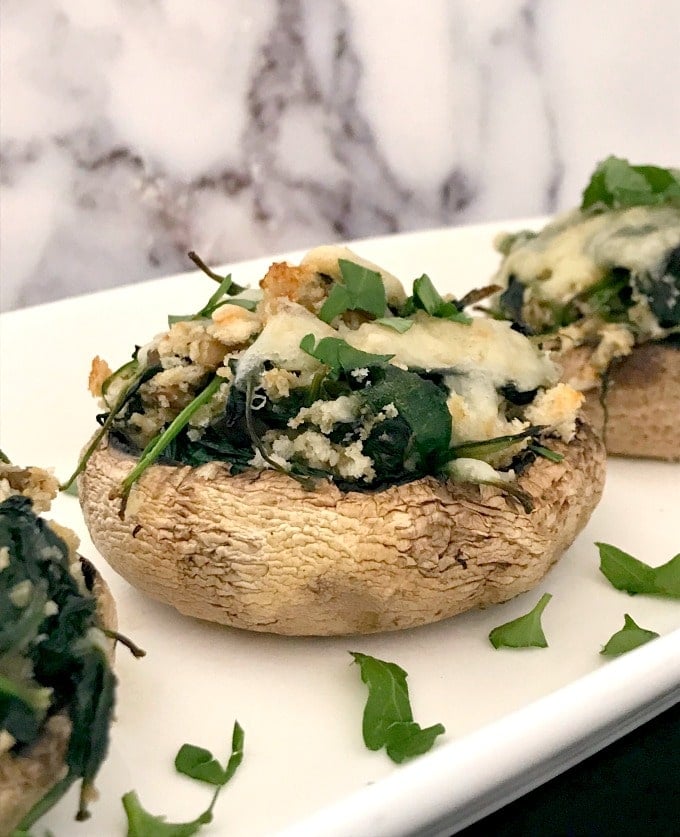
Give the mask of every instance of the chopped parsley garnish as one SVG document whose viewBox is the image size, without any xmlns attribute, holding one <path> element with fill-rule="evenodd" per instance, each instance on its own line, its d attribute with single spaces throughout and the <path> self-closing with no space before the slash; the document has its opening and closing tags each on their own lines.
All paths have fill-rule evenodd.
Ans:
<svg viewBox="0 0 680 837">
<path fill-rule="evenodd" d="M 244 734 L 238 722 L 235 722 L 232 735 L 231 754 L 227 763 L 223 768 L 209 750 L 192 745 L 186 744 L 181 747 L 175 759 L 176 770 L 182 774 L 215 787 L 212 799 L 207 809 L 192 821 L 184 823 L 168 823 L 165 817 L 152 815 L 143 808 L 135 791 L 130 791 L 121 798 L 128 822 L 128 837 L 190 837 L 213 820 L 213 810 L 220 792 L 233 776 L 243 760 Z"/>
<path fill-rule="evenodd" d="M 395 762 L 399 763 L 429 751 L 432 747 L 437 737 L 445 732 L 444 726 L 439 723 L 423 729 L 413 719 L 407 682 L 407 673 L 399 666 L 359 652 L 349 652 L 360 668 L 362 681 L 368 686 L 368 696 L 363 715 L 362 728 L 363 738 L 367 748 L 375 751 L 384 747 L 388 756 Z"/>
<path fill-rule="evenodd" d="M 214 311 L 226 304 L 234 304 L 253 312 L 257 306 L 256 300 L 242 299 L 224 299 L 225 296 L 233 297 L 246 289 L 233 282 L 230 274 L 222 277 L 217 274 L 208 267 L 193 250 L 187 255 L 201 271 L 218 283 L 218 288 L 210 297 L 208 301 L 195 315 L 168 315 L 168 326 L 181 321 L 197 320 L 211 317 Z"/>
<path fill-rule="evenodd" d="M 600 556 L 600 570 L 615 588 L 633 595 L 639 594 L 680 599 L 680 553 L 659 567 L 652 567 L 614 546 L 598 541 L 597 545 Z"/>
<path fill-rule="evenodd" d="M 328 323 L 347 311 L 361 311 L 377 318 L 385 316 L 387 307 L 385 290 L 381 274 L 347 260 L 340 258 L 338 262 L 343 282 L 334 284 L 319 313 L 319 318 Z"/>
<path fill-rule="evenodd" d="M 629 614 L 624 614 L 624 627 L 614 634 L 613 634 L 599 653 L 605 656 L 618 656 L 644 644 L 660 635 L 656 632 L 645 629 L 638 626 Z"/>
<path fill-rule="evenodd" d="M 680 207 L 680 170 L 672 168 L 668 169 L 651 165 L 631 165 L 626 159 L 610 156 L 598 165 L 589 183 L 584 191 L 581 206 L 581 210 L 594 209 L 603 211 L 607 209 L 624 209 L 635 206 L 648 205 L 670 205 Z"/>
<path fill-rule="evenodd" d="M 413 313 L 418 309 L 423 310 L 431 316 L 449 320 L 463 324 L 471 324 L 471 317 L 464 313 L 461 307 L 453 301 L 447 301 L 442 298 L 427 275 L 423 274 L 420 278 L 414 280 L 412 296 L 407 299 L 403 307 L 402 314 L 406 315 Z"/>
<path fill-rule="evenodd" d="M 336 376 L 341 372 L 350 372 L 355 369 L 386 364 L 392 359 L 393 355 L 383 355 L 367 353 L 354 348 L 341 338 L 327 337 L 322 338 L 316 343 L 314 335 L 310 333 L 304 336 L 300 343 L 300 348 L 305 352 L 330 368 L 331 372 Z"/>
<path fill-rule="evenodd" d="M 543 648 L 549 646 L 541 624 L 542 614 L 552 597 L 551 594 L 546 593 L 540 599 L 534 608 L 528 613 L 495 628 L 489 633 L 489 640 L 495 649 L 503 647 L 514 648 L 538 647 Z"/>
<path fill-rule="evenodd" d="M 192 416 L 200 407 L 209 402 L 224 381 L 220 376 L 215 375 L 208 385 L 178 414 L 168 427 L 155 436 L 141 453 L 138 462 L 122 483 L 121 488 L 121 496 L 123 500 L 123 507 L 133 485 L 141 476 L 146 469 L 156 461 L 165 449 L 186 426 Z"/>
<path fill-rule="evenodd" d="M 385 317 L 376 319 L 374 323 L 388 327 L 399 333 L 404 333 L 410 329 L 413 325 L 414 321 L 410 319 L 401 317 Z"/>
</svg>

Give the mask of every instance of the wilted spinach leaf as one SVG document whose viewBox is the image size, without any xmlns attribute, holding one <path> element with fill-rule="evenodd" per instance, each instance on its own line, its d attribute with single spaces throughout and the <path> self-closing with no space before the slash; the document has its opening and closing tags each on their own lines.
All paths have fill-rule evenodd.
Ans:
<svg viewBox="0 0 680 837">
<path fill-rule="evenodd" d="M 370 368 L 372 384 L 358 393 L 365 403 L 376 414 L 392 403 L 400 416 L 410 427 L 413 439 L 414 452 L 418 454 L 422 463 L 434 454 L 448 448 L 451 437 L 451 415 L 447 406 L 447 393 L 441 388 L 431 381 L 420 377 L 417 373 L 404 370 L 392 365 Z"/>
<path fill-rule="evenodd" d="M 499 305 L 501 313 L 505 318 L 521 325 L 525 324 L 522 311 L 524 300 L 525 287 L 513 274 L 509 278 L 507 287 L 499 297 Z"/>
<path fill-rule="evenodd" d="M 106 754 L 116 681 L 105 656 L 90 635 L 97 626 L 94 598 L 82 593 L 70 570 L 68 548 L 49 526 L 33 512 L 31 500 L 22 496 L 12 496 L 0 504 L 0 547 L 8 550 L 11 562 L 0 574 L 0 728 L 9 729 L 21 743 L 30 743 L 37 737 L 46 714 L 62 709 L 68 713 L 72 727 L 66 759 L 68 774 L 56 787 L 44 796 L 24 818 L 20 828 L 27 828 L 59 798 L 74 780 L 83 779 L 78 818 L 86 817 L 85 796 Z M 23 607 L 12 603 L 12 593 L 18 583 L 32 584 L 32 595 Z M 31 666 L 32 678 L 22 680 L 18 673 L 21 669 L 11 662 L 21 657 Z M 48 600 L 55 603 L 54 613 L 46 616 L 43 607 Z"/>
<path fill-rule="evenodd" d="M 644 277 L 639 281 L 640 289 L 648 298 L 650 308 L 662 328 L 672 328 L 680 325 L 680 246 L 669 252 L 667 261 L 658 278 L 648 276 Z"/>
</svg>

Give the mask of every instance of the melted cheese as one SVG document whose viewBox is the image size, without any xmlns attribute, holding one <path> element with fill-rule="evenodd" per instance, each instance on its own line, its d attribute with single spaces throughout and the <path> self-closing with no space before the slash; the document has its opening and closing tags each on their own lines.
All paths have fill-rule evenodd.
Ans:
<svg viewBox="0 0 680 837">
<path fill-rule="evenodd" d="M 403 334 L 375 323 L 365 323 L 354 331 L 341 328 L 340 335 L 353 347 L 370 353 L 394 355 L 393 363 L 411 368 L 427 370 L 448 370 L 456 373 L 483 376 L 494 388 L 512 382 L 521 390 L 530 390 L 557 381 L 558 375 L 555 366 L 546 355 L 540 352 L 522 335 L 511 329 L 509 323 L 489 319 L 475 318 L 469 326 L 419 313 L 415 318 L 414 325 Z"/>
<path fill-rule="evenodd" d="M 527 426 L 529 422 L 523 422 L 517 419 L 509 422 L 501 413 L 501 397 L 491 382 L 481 375 L 474 374 L 463 376 L 448 376 L 443 380 L 450 393 L 447 406 L 452 417 L 452 433 L 451 444 L 456 445 L 464 442 L 489 439 L 519 432 Z"/>
<path fill-rule="evenodd" d="M 259 336 L 241 356 L 238 363 L 235 381 L 238 387 L 252 374 L 258 371 L 265 361 L 271 361 L 274 365 L 287 370 L 306 371 L 319 369 L 320 363 L 300 348 L 300 341 L 309 333 L 313 334 L 317 341 L 324 337 L 337 337 L 336 331 L 300 305 L 287 301 L 279 312 L 270 317 Z"/>
<path fill-rule="evenodd" d="M 647 207 L 643 206 L 591 215 L 575 211 L 568 213 L 547 226 L 537 237 L 519 242 L 504 259 L 494 281 L 506 286 L 511 275 L 530 288 L 537 298 L 564 304 L 599 280 L 614 266 L 626 267 L 633 275 L 646 272 L 656 276 L 665 262 L 669 251 L 680 245 L 680 211 L 671 207 Z"/>
<path fill-rule="evenodd" d="M 392 305 L 400 305 L 407 297 L 400 281 L 395 276 L 374 263 L 359 256 L 348 248 L 340 245 L 324 245 L 309 251 L 302 260 L 301 265 L 309 267 L 318 273 L 324 274 L 339 282 L 342 278 L 339 263 L 340 259 L 350 261 L 363 267 L 380 274 L 384 285 L 388 303 Z"/>
</svg>

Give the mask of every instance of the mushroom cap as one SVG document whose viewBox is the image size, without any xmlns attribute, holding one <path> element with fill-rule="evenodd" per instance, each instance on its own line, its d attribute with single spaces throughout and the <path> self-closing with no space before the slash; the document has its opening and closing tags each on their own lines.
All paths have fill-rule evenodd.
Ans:
<svg viewBox="0 0 680 837">
<path fill-rule="evenodd" d="M 664 343 L 649 342 L 634 347 L 629 355 L 612 362 L 605 389 L 601 385 L 586 392 L 586 399 L 582 409 L 583 415 L 604 436 L 607 452 L 612 455 L 651 458 L 680 462 L 680 347 Z M 569 381 L 585 365 L 592 350 L 585 345 L 561 354 L 559 360 L 563 367 L 563 379 Z"/>
<path fill-rule="evenodd" d="M 39 738 L 20 755 L 10 752 L 0 754 L 0 834 L 11 834 L 24 817 L 43 796 L 67 774 L 65 759 L 71 732 L 71 724 L 66 712 L 59 712 L 48 719 Z M 108 629 L 116 630 L 117 620 L 115 602 L 106 583 L 87 559 L 80 557 L 86 584 L 96 597 L 99 624 Z M 113 645 L 111 645 L 111 659 L 113 656 Z"/>
<path fill-rule="evenodd" d="M 514 499 L 492 487 L 446 482 L 429 477 L 371 493 L 342 491 L 328 481 L 309 492 L 284 473 L 255 469 L 231 477 L 227 463 L 213 462 L 198 467 L 155 465 L 147 469 L 132 491 L 124 517 L 116 491 L 137 460 L 108 442 L 93 454 L 79 482 L 80 501 L 94 543 L 112 567 L 138 589 L 188 615 L 235 627 L 287 635 L 344 635 L 396 630 L 431 623 L 475 607 L 502 602 L 535 586 L 583 528 L 600 498 L 606 473 L 603 444 L 589 426 L 580 423 L 572 443 L 550 442 L 565 457 L 560 463 L 538 458 L 516 481 L 534 500 L 534 510 L 527 515 Z"/>
</svg>

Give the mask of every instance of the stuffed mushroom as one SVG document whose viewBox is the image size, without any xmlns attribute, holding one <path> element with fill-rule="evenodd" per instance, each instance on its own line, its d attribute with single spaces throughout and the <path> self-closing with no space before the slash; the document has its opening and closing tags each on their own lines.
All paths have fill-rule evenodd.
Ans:
<svg viewBox="0 0 680 837">
<path fill-rule="evenodd" d="M 94 542 L 113 567 L 138 588 L 190 615 L 250 630 L 301 635 L 368 633 L 423 625 L 477 606 L 503 601 L 535 585 L 575 538 L 600 498 L 604 478 L 603 449 L 595 434 L 577 417 L 582 395 L 563 383 L 552 360 L 506 323 L 466 315 L 464 309 L 479 293 L 458 300 L 441 296 L 426 275 L 415 280 L 409 297 L 395 277 L 344 248 L 326 247 L 311 251 L 298 266 L 274 263 L 254 293 L 211 273 L 221 285 L 197 315 L 169 317 L 169 329 L 135 351 L 133 359 L 114 373 L 97 357 L 90 376 L 91 391 L 102 400 L 101 427 L 85 451 L 78 470 L 81 505 Z"/>
<path fill-rule="evenodd" d="M 115 605 L 106 585 L 91 564 L 77 555 L 76 534 L 36 514 L 47 509 L 57 490 L 57 480 L 39 468 L 19 468 L 3 462 L 0 466 L 0 736 L 0 835 L 27 831 L 35 821 L 57 802 L 74 782 L 82 782 L 77 818 L 87 817 L 87 805 L 94 795 L 93 781 L 107 752 L 116 681 L 111 666 L 112 648 L 109 636 L 116 626 Z"/>
<path fill-rule="evenodd" d="M 504 257 L 494 280 L 504 289 L 493 306 L 495 314 L 509 319 L 541 344 L 556 351 L 564 370 L 564 380 L 586 394 L 585 415 L 604 433 L 608 453 L 674 460 L 680 460 L 680 430 L 676 419 L 680 411 L 680 170 L 630 165 L 624 160 L 611 157 L 598 167 L 584 192 L 581 207 L 554 220 L 539 232 L 527 231 L 499 237 L 496 245 Z"/>
</svg>

